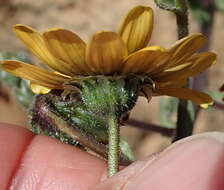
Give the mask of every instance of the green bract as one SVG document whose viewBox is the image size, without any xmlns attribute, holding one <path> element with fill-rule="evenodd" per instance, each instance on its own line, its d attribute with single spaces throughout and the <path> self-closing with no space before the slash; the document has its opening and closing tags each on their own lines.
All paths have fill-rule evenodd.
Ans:
<svg viewBox="0 0 224 190">
<path fill-rule="evenodd" d="M 55 137 L 68 144 L 79 145 L 84 149 L 93 151 L 106 158 L 107 158 L 108 146 L 108 122 L 110 115 L 115 116 L 117 120 L 121 123 L 128 112 L 135 104 L 137 100 L 141 80 L 136 77 L 110 77 L 100 76 L 96 77 L 86 77 L 82 79 L 72 81 L 68 84 L 66 84 L 68 89 L 63 92 L 55 90 L 49 94 L 36 96 L 31 113 L 31 124 L 33 133 L 44 134 Z M 123 139 L 120 143 L 121 151 L 120 158 L 121 164 L 126 165 L 131 163 L 134 159 L 133 155 L 127 143 Z"/>
</svg>

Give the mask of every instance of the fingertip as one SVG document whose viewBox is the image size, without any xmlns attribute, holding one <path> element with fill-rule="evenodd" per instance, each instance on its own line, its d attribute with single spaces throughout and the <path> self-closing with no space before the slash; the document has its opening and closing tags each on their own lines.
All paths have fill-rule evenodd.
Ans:
<svg viewBox="0 0 224 190">
<path fill-rule="evenodd" d="M 223 182 L 224 174 L 224 133 L 206 133 L 202 135 L 197 135 L 187 138 L 172 145 L 166 150 L 159 154 L 153 161 L 145 160 L 136 169 L 135 166 L 128 168 L 102 183 L 95 189 L 100 190 L 107 189 L 107 190 L 119 188 L 131 190 L 139 189 L 143 190 L 150 189 L 164 189 L 168 190 L 179 189 L 183 190 L 187 189 L 196 190 L 217 190 L 224 189 L 224 180 Z M 130 171 L 135 171 L 133 176 Z"/>
<path fill-rule="evenodd" d="M 28 186 L 30 190 L 34 188 L 41 189 L 87 189 L 99 183 L 102 174 L 105 170 L 106 166 L 104 161 L 81 150 L 73 146 L 68 145 L 64 144 L 57 140 L 44 136 L 38 136 L 35 137 L 26 152 L 22 161 L 21 166 L 14 179 L 11 187 L 14 189 L 24 189 Z"/>
<path fill-rule="evenodd" d="M 5 190 L 3 189 L 8 189 L 8 186 L 14 173 L 16 172 L 17 167 L 24 152 L 26 148 L 32 139 L 33 135 L 31 132 L 26 129 L 25 128 L 14 125 L 4 123 L 0 123 L 0 175 L 0 189 Z"/>
</svg>

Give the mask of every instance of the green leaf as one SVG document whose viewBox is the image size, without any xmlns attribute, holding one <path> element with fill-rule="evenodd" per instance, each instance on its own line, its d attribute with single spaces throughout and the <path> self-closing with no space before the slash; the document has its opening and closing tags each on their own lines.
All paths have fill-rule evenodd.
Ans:
<svg viewBox="0 0 224 190">
<path fill-rule="evenodd" d="M 224 0 L 215 0 L 215 3 L 216 7 L 218 10 L 223 12 L 224 10 Z"/>
<path fill-rule="evenodd" d="M 189 4 L 194 17 L 199 21 L 197 22 L 203 23 L 207 22 L 211 22 L 212 16 L 211 14 L 212 4 L 211 4 L 206 7 L 203 5 L 203 1 L 201 1 L 189 0 Z"/>
<path fill-rule="evenodd" d="M 219 91 L 207 91 L 207 92 L 213 99 L 214 100 L 218 102 L 223 103 L 222 99 L 224 98 L 224 93 Z"/>
<path fill-rule="evenodd" d="M 175 122 L 176 122 L 174 118 L 176 117 L 177 111 L 177 107 L 178 99 L 176 98 L 161 98 L 160 101 L 160 105 L 159 120 L 161 125 L 166 127 L 169 128 L 175 128 Z"/>
<path fill-rule="evenodd" d="M 188 101 L 187 107 L 188 113 L 189 111 L 189 116 L 192 123 L 194 123 L 195 117 L 195 111 L 194 104 L 190 101 Z"/>
<path fill-rule="evenodd" d="M 168 128 L 175 128 L 176 123 L 176 119 L 175 119 L 177 114 L 178 100 L 177 98 L 161 98 L 160 103 L 160 111 L 159 115 L 160 123 L 162 126 L 166 126 Z M 188 100 L 187 109 L 189 113 L 189 119 L 193 122 L 195 118 L 195 114 L 193 102 L 189 101 Z"/>
<path fill-rule="evenodd" d="M 120 145 L 121 151 L 129 160 L 133 161 L 137 160 L 136 159 L 132 150 L 129 144 L 125 141 L 126 140 L 120 139 Z"/>
<path fill-rule="evenodd" d="M 162 9 L 173 12 L 178 14 L 182 14 L 186 12 L 187 9 L 185 5 L 185 0 L 154 0 L 157 6 L 161 8 Z"/>
<path fill-rule="evenodd" d="M 34 96 L 34 93 L 30 90 L 29 86 L 29 82 L 13 75 L 0 69 L 0 82 L 3 82 L 10 87 L 11 87 L 19 103 L 21 103 L 24 107 L 28 108 L 28 107 L 32 101 Z M 31 62 L 27 55 L 23 53 L 2 52 L 0 52 L 0 53 L 0 60 L 3 60 L 10 59 L 22 61 L 31 64 Z"/>
</svg>

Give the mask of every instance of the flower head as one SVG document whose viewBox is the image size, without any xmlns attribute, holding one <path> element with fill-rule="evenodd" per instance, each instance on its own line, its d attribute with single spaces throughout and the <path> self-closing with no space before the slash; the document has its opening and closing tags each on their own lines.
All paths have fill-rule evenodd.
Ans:
<svg viewBox="0 0 224 190">
<path fill-rule="evenodd" d="M 108 76 L 127 76 L 134 75 L 142 78 L 143 82 L 140 91 L 149 98 L 153 95 L 167 95 L 190 100 L 205 107 L 212 103 L 212 99 L 206 94 L 182 87 L 186 82 L 187 78 L 194 76 L 205 70 L 216 62 L 216 56 L 213 52 L 196 53 L 206 42 L 205 37 L 201 34 L 195 34 L 182 39 L 176 42 L 172 47 L 167 49 L 159 46 L 150 46 L 146 47 L 151 37 L 153 25 L 153 12 L 150 7 L 138 6 L 129 11 L 120 28 L 119 32 L 101 31 L 93 35 L 89 43 L 86 44 L 81 38 L 74 33 L 66 29 L 54 28 L 40 34 L 35 30 L 27 26 L 19 24 L 14 26 L 14 30 L 17 35 L 34 54 L 45 64 L 51 69 L 49 70 L 14 60 L 5 60 L 1 65 L 4 70 L 31 81 L 31 89 L 36 93 L 46 93 L 53 89 L 63 89 L 66 83 L 75 78 L 79 77 L 103 75 Z"/>
</svg>

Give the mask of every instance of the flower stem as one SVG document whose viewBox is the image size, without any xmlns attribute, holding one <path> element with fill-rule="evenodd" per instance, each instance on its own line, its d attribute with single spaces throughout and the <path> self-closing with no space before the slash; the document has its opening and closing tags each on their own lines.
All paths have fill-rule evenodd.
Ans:
<svg viewBox="0 0 224 190">
<path fill-rule="evenodd" d="M 120 150 L 119 143 L 120 138 L 119 140 L 120 133 L 118 121 L 117 117 L 114 115 L 110 115 L 108 119 L 108 124 L 109 142 L 108 160 L 108 177 L 110 177 L 117 173 L 118 172 L 119 164 L 119 154 Z"/>
<path fill-rule="evenodd" d="M 185 137 L 189 136 L 192 134 L 194 122 L 191 118 L 190 116 L 191 114 L 189 109 L 188 111 L 188 106 L 189 102 L 186 100 L 179 99 L 177 114 L 176 136 L 174 139 L 174 141 L 178 140 Z M 178 39 L 184 38 L 185 37 L 189 34 L 188 25 L 188 11 L 187 0 L 177 0 L 179 4 L 179 6 L 182 6 L 182 12 L 176 13 L 177 30 L 178 34 Z M 189 79 L 187 84 L 186 87 L 190 87 L 191 85 Z"/>
<path fill-rule="evenodd" d="M 177 30 L 178 34 L 178 39 L 180 39 L 188 35 L 189 34 L 188 25 L 188 14 L 187 10 L 181 14 L 180 13 L 176 13 Z M 182 0 L 184 1 L 186 0 Z"/>
</svg>

